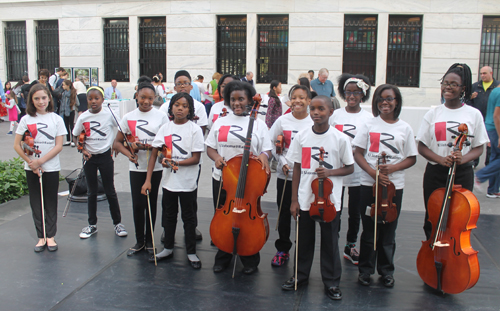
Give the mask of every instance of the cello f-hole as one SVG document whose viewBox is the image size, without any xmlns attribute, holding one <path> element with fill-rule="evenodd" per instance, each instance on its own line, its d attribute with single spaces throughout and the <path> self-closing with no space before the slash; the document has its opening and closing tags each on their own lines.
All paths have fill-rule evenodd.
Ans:
<svg viewBox="0 0 500 311">
<path fill-rule="evenodd" d="M 248 215 L 250 220 L 254 220 L 257 218 L 254 216 L 252 216 L 252 205 L 249 203 L 247 203 L 248 208 L 249 212 Z"/>
<path fill-rule="evenodd" d="M 224 215 L 228 215 L 230 213 L 232 206 L 234 202 L 234 200 L 230 200 L 229 204 L 228 205 L 228 209 L 222 213 L 224 213 Z"/>
<path fill-rule="evenodd" d="M 457 242 L 455 238 L 454 237 L 450 237 L 450 238 L 453 242 L 453 252 L 455 256 L 459 256 L 461 255 L 459 250 L 457 253 L 456 248 L 456 242 Z"/>
</svg>

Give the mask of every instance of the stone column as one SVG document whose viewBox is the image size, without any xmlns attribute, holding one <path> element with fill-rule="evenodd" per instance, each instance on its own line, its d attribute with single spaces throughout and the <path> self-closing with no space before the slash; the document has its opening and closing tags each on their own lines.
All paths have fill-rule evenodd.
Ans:
<svg viewBox="0 0 500 311">
<path fill-rule="evenodd" d="M 26 21 L 26 32 L 27 54 L 27 65 L 28 75 L 30 80 L 34 80 L 38 78 L 38 67 L 36 61 L 37 61 L 36 40 L 36 22 L 31 19 Z M 54 68 L 44 68 L 49 70 L 53 74 Z"/>
<path fill-rule="evenodd" d="M 257 62 L 256 64 L 257 58 L 257 26 L 258 22 L 257 18 L 257 14 L 247 14 L 247 33 L 246 62 L 247 72 L 250 71 L 254 73 L 254 78 L 255 84 L 257 77 Z"/>
<path fill-rule="evenodd" d="M 129 64 L 130 72 L 129 77 L 131 85 L 134 85 L 140 76 L 139 55 L 139 17 L 135 16 L 129 16 Z"/>
<path fill-rule="evenodd" d="M 386 13 L 379 13 L 378 16 L 377 39 L 377 46 L 376 69 L 376 79 L 375 86 L 386 83 L 387 56 L 388 40 L 388 29 L 389 15 Z"/>
</svg>

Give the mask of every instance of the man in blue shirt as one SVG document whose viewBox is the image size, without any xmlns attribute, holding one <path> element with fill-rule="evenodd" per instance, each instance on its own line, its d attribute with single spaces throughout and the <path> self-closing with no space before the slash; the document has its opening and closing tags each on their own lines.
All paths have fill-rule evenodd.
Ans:
<svg viewBox="0 0 500 311">
<path fill-rule="evenodd" d="M 318 73 L 318 78 L 311 81 L 311 86 L 315 92 L 319 95 L 323 95 L 329 97 L 335 97 L 335 93 L 333 84 L 329 79 L 328 81 L 329 72 L 326 68 L 322 68 Z"/>
<path fill-rule="evenodd" d="M 488 101 L 485 121 L 485 125 L 491 145 L 491 153 L 489 165 L 476 172 L 476 178 L 475 182 L 479 187 L 479 184 L 489 180 L 489 184 L 486 197 L 491 198 L 500 198 L 500 119 L 500 87 L 496 87 L 490 94 Z"/>
<path fill-rule="evenodd" d="M 113 79 L 111 82 L 111 87 L 106 88 L 104 94 L 105 99 L 109 100 L 118 99 L 122 99 L 122 97 L 121 93 L 117 88 L 117 80 Z"/>
</svg>

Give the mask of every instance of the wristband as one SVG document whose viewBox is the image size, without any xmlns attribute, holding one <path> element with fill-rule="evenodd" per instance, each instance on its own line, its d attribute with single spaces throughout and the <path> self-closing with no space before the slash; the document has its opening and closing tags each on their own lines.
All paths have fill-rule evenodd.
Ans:
<svg viewBox="0 0 500 311">
<path fill-rule="evenodd" d="M 268 156 L 267 152 L 263 151 L 262 153 L 261 151 L 261 154 L 265 154 L 269 160 L 269 154 Z"/>
</svg>

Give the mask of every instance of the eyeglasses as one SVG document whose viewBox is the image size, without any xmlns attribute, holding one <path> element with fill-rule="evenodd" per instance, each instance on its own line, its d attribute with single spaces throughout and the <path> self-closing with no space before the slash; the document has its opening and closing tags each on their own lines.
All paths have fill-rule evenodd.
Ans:
<svg viewBox="0 0 500 311">
<path fill-rule="evenodd" d="M 180 87 L 184 86 L 188 86 L 192 84 L 190 82 L 186 82 L 184 83 L 175 83 L 175 86 Z"/>
<path fill-rule="evenodd" d="M 441 86 L 446 88 L 447 87 L 455 88 L 463 86 L 464 85 L 460 85 L 454 82 L 450 83 L 441 82 Z"/>
<path fill-rule="evenodd" d="M 355 96 L 359 96 L 363 95 L 363 92 L 359 91 L 352 92 L 350 91 L 346 91 L 345 94 L 346 97 L 349 97 L 353 95 Z"/>
<path fill-rule="evenodd" d="M 378 104 L 379 103 L 383 103 L 385 101 L 388 103 L 392 103 L 395 99 L 396 98 L 390 97 L 383 98 L 381 97 L 377 99 Z"/>
</svg>

